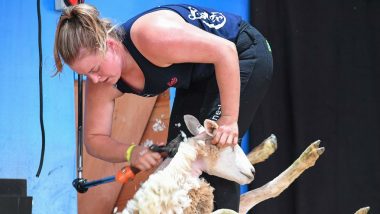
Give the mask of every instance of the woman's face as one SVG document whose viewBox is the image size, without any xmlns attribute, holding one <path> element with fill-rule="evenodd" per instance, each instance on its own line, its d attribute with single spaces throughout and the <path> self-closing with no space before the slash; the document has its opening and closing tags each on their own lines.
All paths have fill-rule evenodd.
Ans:
<svg viewBox="0 0 380 214">
<path fill-rule="evenodd" d="M 121 59 L 112 48 L 107 48 L 107 52 L 103 55 L 100 53 L 89 53 L 85 49 L 81 49 L 78 59 L 76 60 L 70 65 L 71 69 L 80 74 L 86 75 L 92 82 L 97 83 L 103 83 L 113 85 L 118 81 L 121 75 L 122 68 L 122 64 Z"/>
</svg>

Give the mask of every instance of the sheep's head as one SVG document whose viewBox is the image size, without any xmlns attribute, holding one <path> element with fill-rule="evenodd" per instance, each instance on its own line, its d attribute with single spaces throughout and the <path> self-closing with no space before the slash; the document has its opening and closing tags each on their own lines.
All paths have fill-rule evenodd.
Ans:
<svg viewBox="0 0 380 214">
<path fill-rule="evenodd" d="M 190 132 L 196 137 L 190 138 L 197 144 L 198 150 L 198 156 L 197 161 L 199 166 L 202 166 L 202 171 L 206 172 L 209 174 L 224 178 L 242 184 L 246 184 L 252 182 L 254 178 L 254 168 L 239 145 L 220 148 L 218 146 L 211 144 L 211 140 L 213 137 L 213 131 L 218 127 L 217 123 L 211 120 L 205 120 L 204 127 L 200 124 L 196 118 L 187 114 L 185 117 L 185 122 Z"/>
</svg>

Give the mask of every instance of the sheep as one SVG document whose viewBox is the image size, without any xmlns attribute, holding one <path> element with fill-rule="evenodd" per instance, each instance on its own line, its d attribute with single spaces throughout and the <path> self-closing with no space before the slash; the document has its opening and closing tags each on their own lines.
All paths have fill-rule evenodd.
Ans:
<svg viewBox="0 0 380 214">
<path fill-rule="evenodd" d="M 156 172 L 152 174 L 128 203 L 122 214 L 131 213 L 202 213 L 225 214 L 237 214 L 237 212 L 227 209 L 220 209 L 213 212 L 213 189 L 205 180 L 198 178 L 202 171 L 234 181 L 240 184 L 246 184 L 251 182 L 254 178 L 254 168 L 252 165 L 266 160 L 277 148 L 277 139 L 273 134 L 265 140 L 250 153 L 246 157 L 242 150 L 238 145 L 234 147 L 219 148 L 209 143 L 213 132 L 217 125 L 214 121 L 205 120 L 205 130 L 193 116 L 185 116 L 185 122 L 190 132 L 196 136 L 188 139 L 184 138 L 184 142 L 180 144 L 178 152 L 173 159 L 166 159 L 161 165 Z M 307 169 L 315 164 L 317 160 L 324 151 L 324 147 L 320 147 L 320 140 L 310 144 L 297 160 L 278 176 L 263 186 L 245 193 L 240 198 L 240 206 L 239 213 L 246 213 L 257 204 L 267 199 L 276 197 L 282 192 L 297 178 Z M 369 206 L 358 210 L 355 214 L 364 214 L 368 212 Z M 229 170 L 224 170 L 228 167 Z"/>
<path fill-rule="evenodd" d="M 131 213 L 168 213 L 211 213 L 213 209 L 213 200 L 212 187 L 204 180 L 199 177 L 202 172 L 217 176 L 234 181 L 240 184 L 247 184 L 253 181 L 254 177 L 254 168 L 239 145 L 232 147 L 228 147 L 220 148 L 210 143 L 213 131 L 217 126 L 216 122 L 206 119 L 205 124 L 206 130 L 194 137 L 185 140 L 179 145 L 178 152 L 171 161 L 166 161 L 162 164 L 167 166 L 163 169 L 161 169 L 152 174 L 136 193 L 133 199 L 127 202 L 127 207 L 123 210 L 122 214 Z M 195 126 L 198 124 L 191 124 Z"/>
</svg>

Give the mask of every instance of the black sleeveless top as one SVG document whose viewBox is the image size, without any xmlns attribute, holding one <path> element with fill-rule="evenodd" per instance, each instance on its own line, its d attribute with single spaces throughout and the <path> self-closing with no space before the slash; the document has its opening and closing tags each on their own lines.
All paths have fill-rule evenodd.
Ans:
<svg viewBox="0 0 380 214">
<path fill-rule="evenodd" d="M 120 78 L 116 84 L 117 89 L 124 93 L 131 93 L 142 96 L 154 96 L 166 91 L 169 87 L 184 88 L 188 88 L 191 83 L 206 79 L 213 75 L 214 71 L 214 64 L 196 63 L 181 63 L 173 64 L 168 67 L 159 67 L 153 64 L 144 57 L 136 48 L 131 39 L 130 31 L 133 24 L 138 18 L 148 13 L 159 10 L 171 10 L 177 13 L 185 20 L 189 23 L 194 25 L 206 31 L 229 40 L 236 43 L 237 36 L 239 31 L 239 27 L 242 20 L 240 16 L 234 15 L 229 13 L 215 12 L 215 10 L 189 5 L 168 5 L 157 7 L 142 13 L 132 18 L 119 27 L 124 32 L 122 40 L 123 43 L 144 74 L 145 80 L 144 88 L 142 92 L 138 92 L 134 90 L 121 79 Z"/>
</svg>

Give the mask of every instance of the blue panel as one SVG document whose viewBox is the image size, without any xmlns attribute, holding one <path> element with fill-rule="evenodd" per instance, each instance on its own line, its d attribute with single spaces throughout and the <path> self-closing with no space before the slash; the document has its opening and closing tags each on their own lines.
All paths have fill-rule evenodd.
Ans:
<svg viewBox="0 0 380 214">
<path fill-rule="evenodd" d="M 1 100 L 0 111 L 0 178 L 20 178 L 27 179 L 28 195 L 33 197 L 33 213 L 76 213 L 76 192 L 71 185 L 71 181 L 75 178 L 75 134 L 73 80 L 71 72 L 66 72 L 60 77 L 52 78 L 53 71 L 53 57 L 52 52 L 55 26 L 58 15 L 53 9 L 54 1 L 41 1 L 43 44 L 43 51 L 44 117 L 46 136 L 46 145 L 44 166 L 40 177 L 35 177 L 38 168 L 41 146 L 41 132 L 39 123 L 38 48 L 37 14 L 36 1 L 18 1 L 1 2 L 0 7 L 1 18 L 0 27 L 1 46 L 0 53 L 0 70 L 2 77 L 0 81 L 0 96 Z"/>
<path fill-rule="evenodd" d="M 249 152 L 249 146 L 250 132 L 248 131 L 244 134 L 241 144 L 241 146 L 243 150 L 246 154 Z M 248 191 L 248 185 L 241 185 L 240 191 L 242 192 L 240 193 L 244 193 Z"/>
<path fill-rule="evenodd" d="M 248 0 L 238 0 L 234 1 L 226 0 L 221 0 L 217 1 L 213 0 L 189 0 L 185 1 L 181 0 L 171 0 L 173 1 L 165 0 L 146 1 L 136 0 L 131 0 L 127 1 L 117 0 L 113 1 L 110 5 L 109 1 L 97 0 L 93 0 L 91 1 L 86 1 L 87 3 L 95 5 L 101 12 L 102 16 L 110 18 L 116 23 L 120 23 L 145 10 L 157 6 L 167 4 L 184 3 L 197 5 L 212 8 L 218 9 L 222 11 L 226 11 L 234 13 L 241 15 L 245 19 L 247 19 L 249 13 Z"/>
</svg>

